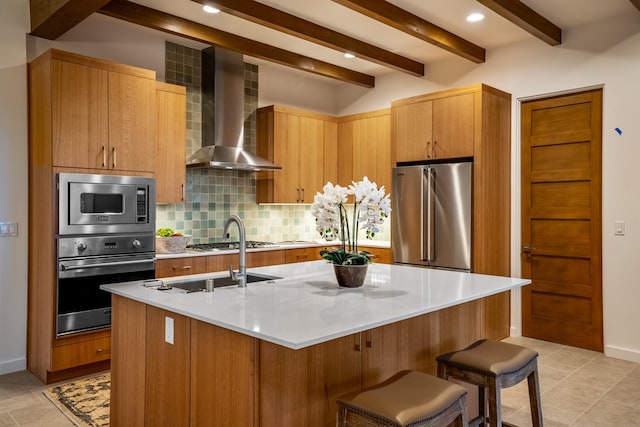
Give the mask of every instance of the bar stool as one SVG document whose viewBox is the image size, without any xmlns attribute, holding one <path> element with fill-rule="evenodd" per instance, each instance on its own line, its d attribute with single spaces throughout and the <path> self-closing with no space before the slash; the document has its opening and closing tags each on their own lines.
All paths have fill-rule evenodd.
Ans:
<svg viewBox="0 0 640 427">
<path fill-rule="evenodd" d="M 479 417 L 471 421 L 472 425 L 478 421 L 480 426 L 485 426 L 485 412 L 488 401 L 490 427 L 502 426 L 500 390 L 517 384 L 527 377 L 533 427 L 541 427 L 543 423 L 540 400 L 539 383 L 537 367 L 537 352 L 517 345 L 491 340 L 479 340 L 462 350 L 439 355 L 436 359 L 438 366 L 438 377 L 445 379 L 451 378 L 479 386 Z"/>
<path fill-rule="evenodd" d="M 348 393 L 339 397 L 337 401 L 339 407 L 337 427 L 376 427 L 380 426 L 413 427 L 443 427 L 452 424 L 457 427 L 468 427 L 466 404 L 466 398 L 467 390 L 463 387 L 422 372 L 403 370 L 383 382 L 362 390 Z"/>
</svg>

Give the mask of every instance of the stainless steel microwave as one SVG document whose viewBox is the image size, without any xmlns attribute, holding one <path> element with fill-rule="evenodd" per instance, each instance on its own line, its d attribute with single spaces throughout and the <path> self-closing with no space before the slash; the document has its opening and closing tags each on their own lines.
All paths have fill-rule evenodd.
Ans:
<svg viewBox="0 0 640 427">
<path fill-rule="evenodd" d="M 88 174 L 58 173 L 59 235 L 89 234 L 138 233 L 155 233 L 155 179 L 148 177 Z"/>
</svg>

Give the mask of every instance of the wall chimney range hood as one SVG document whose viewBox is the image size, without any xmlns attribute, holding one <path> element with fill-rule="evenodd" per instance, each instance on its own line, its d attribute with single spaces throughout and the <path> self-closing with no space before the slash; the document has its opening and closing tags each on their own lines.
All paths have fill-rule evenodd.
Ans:
<svg viewBox="0 0 640 427">
<path fill-rule="evenodd" d="M 244 72 L 243 55 L 216 47 L 210 47 L 202 51 L 202 147 L 193 154 L 187 161 L 187 168 L 207 168 L 228 169 L 249 171 L 270 170 L 280 170 L 280 167 L 244 149 Z"/>
</svg>

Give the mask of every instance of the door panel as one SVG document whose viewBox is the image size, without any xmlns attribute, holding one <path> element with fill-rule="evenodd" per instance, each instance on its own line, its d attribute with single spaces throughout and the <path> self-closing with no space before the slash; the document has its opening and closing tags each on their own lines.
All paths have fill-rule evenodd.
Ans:
<svg viewBox="0 0 640 427">
<path fill-rule="evenodd" d="M 532 285 L 523 288 L 522 303 L 523 335 L 560 343 L 599 351 L 603 351 L 602 311 L 601 172 L 602 94 L 601 89 L 582 93 L 522 103 L 522 276 L 532 279 Z"/>
</svg>

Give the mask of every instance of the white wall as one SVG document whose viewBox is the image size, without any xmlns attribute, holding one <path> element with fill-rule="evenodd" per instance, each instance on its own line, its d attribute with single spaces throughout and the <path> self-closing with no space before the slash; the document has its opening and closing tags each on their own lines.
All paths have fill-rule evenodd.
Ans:
<svg viewBox="0 0 640 427">
<path fill-rule="evenodd" d="M 0 237 L 0 374 L 25 369 L 26 335 L 27 275 L 27 93 L 26 66 L 26 39 L 25 35 L 28 30 L 28 2 L 24 0 L 3 0 L 0 6 L 0 71 L 0 221 L 18 222 L 18 237 Z"/>
<path fill-rule="evenodd" d="M 636 308 L 640 293 L 635 266 L 640 249 L 640 198 L 633 184 L 640 182 L 640 169 L 635 165 L 640 156 L 640 135 L 637 102 L 640 92 L 640 14 L 630 14 L 587 27 L 566 32 L 562 46 L 550 47 L 535 39 L 516 45 L 489 50 L 486 64 L 478 65 L 456 58 L 427 66 L 427 77 L 421 79 L 392 72 L 377 78 L 375 90 L 306 78 L 277 66 L 264 66 L 260 76 L 260 105 L 276 103 L 310 109 L 324 113 L 342 115 L 388 107 L 392 100 L 441 89 L 482 82 L 513 94 L 513 131 L 512 272 L 519 275 L 519 172 L 518 99 L 596 85 L 604 85 L 603 174 L 603 210 L 605 347 L 607 354 L 640 362 L 640 336 L 635 329 L 640 322 L 640 310 Z M 27 157 L 25 35 L 28 30 L 27 0 L 3 0 L 0 4 L 0 37 L 3 54 L 0 58 L 0 202 L 0 221 L 20 221 L 20 235 L 16 238 L 0 238 L 0 373 L 22 369 L 24 365 L 26 324 L 26 275 Z M 29 37 L 29 59 L 51 46 L 62 49 L 154 69 L 163 80 L 164 34 L 142 29 L 98 15 L 94 15 L 57 41 L 51 42 Z M 626 220 L 627 232 L 623 237 L 613 235 L 613 223 L 617 220 Z M 516 302 L 512 309 L 514 324 L 519 325 L 519 306 Z M 170 39 L 189 46 L 193 42 Z M 623 130 L 622 136 L 612 130 L 617 127 Z"/>
</svg>

